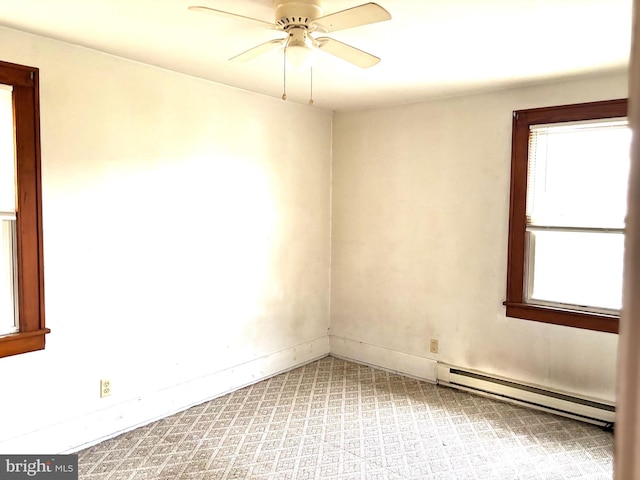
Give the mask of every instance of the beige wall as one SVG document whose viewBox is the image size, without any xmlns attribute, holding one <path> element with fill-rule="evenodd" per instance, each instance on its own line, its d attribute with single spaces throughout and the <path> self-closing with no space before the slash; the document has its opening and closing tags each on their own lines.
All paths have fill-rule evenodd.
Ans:
<svg viewBox="0 0 640 480">
<path fill-rule="evenodd" d="M 625 97 L 628 87 L 625 73 L 611 76 L 469 96 L 368 111 L 334 114 L 333 164 L 331 350 L 341 355 L 434 380 L 436 360 L 607 400 L 614 399 L 617 336 L 509 318 L 504 316 L 510 164 L 511 118 L 512 110 L 560 104 Z M 429 338 L 439 338 L 439 355 L 429 354 Z"/>
<path fill-rule="evenodd" d="M 0 359 L 0 452 L 61 451 L 167 413 L 328 353 L 331 113 L 260 96 L 36 36 L 0 28 L 0 59 L 40 67 L 46 314 L 50 333 L 45 351 Z M 112 379 L 113 396 L 99 400 L 99 379 Z"/>
</svg>

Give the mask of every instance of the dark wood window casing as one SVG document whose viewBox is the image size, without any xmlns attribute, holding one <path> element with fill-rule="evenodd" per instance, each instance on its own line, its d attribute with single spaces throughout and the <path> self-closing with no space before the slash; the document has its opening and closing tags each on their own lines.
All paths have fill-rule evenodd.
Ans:
<svg viewBox="0 0 640 480">
<path fill-rule="evenodd" d="M 45 335 L 50 331 L 45 326 L 42 219 L 42 202 L 40 156 L 39 96 L 39 69 L 0 61 L 0 83 L 13 86 L 13 99 L 16 157 L 17 210 L 16 217 L 18 296 L 18 332 L 0 336 L 0 357 L 4 357 L 44 349 L 45 345 Z"/>
<path fill-rule="evenodd" d="M 627 116 L 627 99 L 614 100 L 520 110 L 513 113 L 511 176 L 510 208 L 508 246 L 507 289 L 505 305 L 506 316 L 598 331 L 614 333 L 618 332 L 619 315 L 598 313 L 545 306 L 525 302 L 526 248 L 526 221 L 527 175 L 530 125 L 536 125 L 623 117 Z"/>
</svg>

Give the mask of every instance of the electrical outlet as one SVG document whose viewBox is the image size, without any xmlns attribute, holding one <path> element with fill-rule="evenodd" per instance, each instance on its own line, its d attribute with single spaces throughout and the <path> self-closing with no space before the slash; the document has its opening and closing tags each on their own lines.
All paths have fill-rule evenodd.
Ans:
<svg viewBox="0 0 640 480">
<path fill-rule="evenodd" d="M 437 354 L 439 349 L 438 339 L 431 339 L 430 342 L 430 353 L 432 353 Z"/>
<path fill-rule="evenodd" d="M 103 398 L 111 395 L 112 392 L 111 387 L 111 381 L 108 379 L 101 379 L 100 382 L 100 397 Z"/>
</svg>

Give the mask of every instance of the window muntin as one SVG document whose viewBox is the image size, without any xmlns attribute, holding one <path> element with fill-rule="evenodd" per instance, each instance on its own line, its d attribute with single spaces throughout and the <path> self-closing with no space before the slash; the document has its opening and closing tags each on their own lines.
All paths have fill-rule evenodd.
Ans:
<svg viewBox="0 0 640 480">
<path fill-rule="evenodd" d="M 616 100 L 514 111 L 512 146 L 511 189 L 506 309 L 507 316 L 575 327 L 617 333 L 621 292 L 622 250 L 626 204 L 626 187 L 628 180 L 630 132 L 626 125 L 627 99 Z M 560 154 L 585 131 L 596 132 L 592 140 L 579 140 L 577 148 L 569 147 L 570 155 Z M 616 136 L 615 147 L 603 147 L 605 137 Z M 562 161 L 553 160 L 558 155 Z"/>
</svg>

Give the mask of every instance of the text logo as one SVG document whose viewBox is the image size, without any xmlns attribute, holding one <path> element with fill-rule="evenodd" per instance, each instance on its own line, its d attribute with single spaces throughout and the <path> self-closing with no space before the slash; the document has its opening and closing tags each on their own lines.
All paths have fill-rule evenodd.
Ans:
<svg viewBox="0 0 640 480">
<path fill-rule="evenodd" d="M 78 459 L 77 455 L 0 455 L 0 480 L 19 480 L 24 479 L 53 480 L 78 480 Z"/>
</svg>

